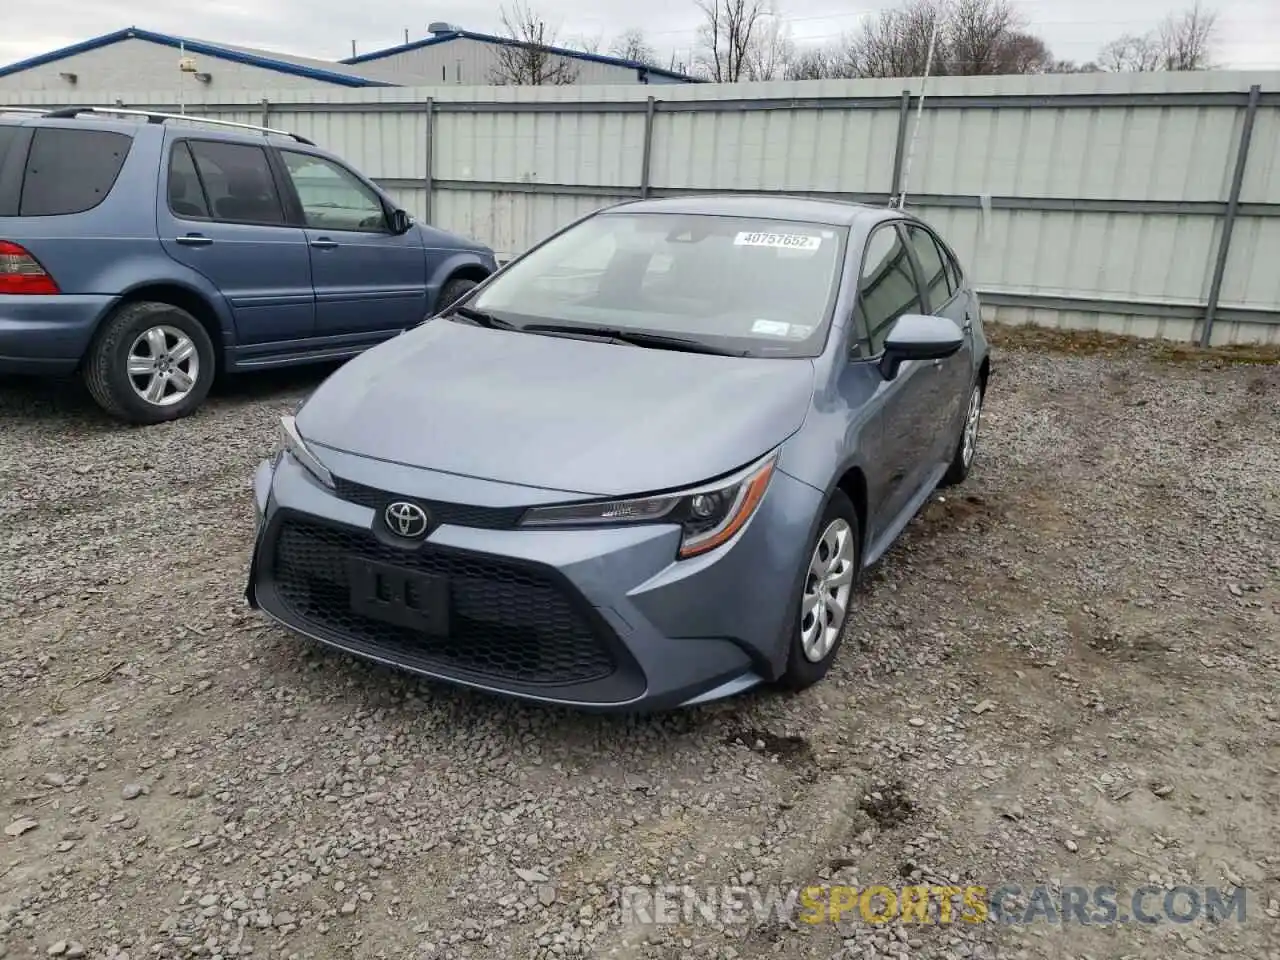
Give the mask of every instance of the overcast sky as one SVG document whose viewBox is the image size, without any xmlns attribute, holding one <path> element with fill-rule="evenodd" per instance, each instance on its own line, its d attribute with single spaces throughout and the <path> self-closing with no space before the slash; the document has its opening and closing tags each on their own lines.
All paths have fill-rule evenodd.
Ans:
<svg viewBox="0 0 1280 960">
<path fill-rule="evenodd" d="M 4 4 L 0 65 L 128 26 L 328 59 L 350 56 L 353 40 L 362 53 L 403 42 L 406 27 L 414 39 L 425 36 L 428 23 L 440 20 L 487 33 L 500 30 L 499 3 L 481 5 L 467 0 L 435 0 L 425 3 L 392 0 L 270 0 L 262 4 L 243 0 L 54 0 L 28 4 L 18 0 Z M 691 0 L 532 0 L 531 6 L 555 28 L 560 42 L 584 37 L 610 39 L 629 27 L 642 28 L 664 59 L 673 53 L 687 61 L 695 42 L 699 16 Z M 1011 0 L 1032 30 L 1046 40 L 1057 57 L 1082 61 L 1094 58 L 1100 45 L 1121 33 L 1144 33 L 1185 0 Z M 1208 0 L 1219 12 L 1216 60 L 1222 66 L 1250 69 L 1280 69 L 1280 0 Z M 799 41 L 831 41 L 858 25 L 859 18 L 890 3 L 878 0 L 861 7 L 834 0 L 778 0 L 780 12 L 791 24 L 792 36 Z"/>
</svg>

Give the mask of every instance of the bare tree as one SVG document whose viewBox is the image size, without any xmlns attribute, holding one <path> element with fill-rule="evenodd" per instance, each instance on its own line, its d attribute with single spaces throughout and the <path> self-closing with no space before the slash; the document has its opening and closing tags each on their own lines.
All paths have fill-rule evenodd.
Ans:
<svg viewBox="0 0 1280 960">
<path fill-rule="evenodd" d="M 947 12 L 941 0 L 910 0 L 901 7 L 882 10 L 877 17 L 863 21 L 861 28 L 848 42 L 846 56 L 852 72 L 859 77 L 903 77 L 920 76 L 925 72 L 931 37 L 937 27 L 938 41 L 931 73 L 944 73 L 949 58 L 946 51 L 945 21 Z"/>
<path fill-rule="evenodd" d="M 1109 72 L 1151 72 L 1161 69 L 1162 59 L 1161 52 L 1153 35 L 1125 34 L 1106 44 L 1099 53 L 1098 62 L 1103 70 Z"/>
<path fill-rule="evenodd" d="M 556 44 L 555 33 L 542 18 L 520 0 L 516 1 L 511 11 L 503 8 L 501 15 L 506 42 L 496 48 L 494 65 L 490 72 L 491 82 L 501 85 L 567 85 L 576 82 L 578 75 L 577 65 L 570 59 L 552 52 L 547 48 Z"/>
<path fill-rule="evenodd" d="M 1114 72 L 1142 72 L 1204 70 L 1209 68 L 1211 51 L 1216 31 L 1217 12 L 1204 10 L 1198 3 L 1178 16 L 1170 15 L 1155 29 L 1143 35 L 1126 34 L 1106 44 L 1100 53 L 1099 64 L 1103 70 Z"/>
<path fill-rule="evenodd" d="M 748 67 L 752 46 L 763 26 L 762 20 L 770 13 L 765 0 L 694 0 L 703 17 L 703 23 L 699 30 L 699 47 L 696 57 L 697 69 L 708 79 L 714 82 L 736 82 L 750 78 Z"/>
<path fill-rule="evenodd" d="M 947 19 L 947 61 L 949 74 L 965 76 L 1025 71 L 1002 70 L 1008 43 L 1021 24 L 1008 0 L 954 0 Z"/>
<path fill-rule="evenodd" d="M 846 50 L 838 46 L 797 48 L 787 64 L 784 79 L 791 80 L 856 78 L 857 73 L 850 62 Z"/>
<path fill-rule="evenodd" d="M 1173 71 L 1191 71 L 1208 69 L 1210 65 L 1210 53 L 1216 30 L 1217 11 L 1205 11 L 1198 2 L 1179 16 L 1169 15 L 1155 31 L 1163 61 L 1163 69 Z"/>
<path fill-rule="evenodd" d="M 652 66 L 657 66 L 657 57 L 653 47 L 649 43 L 642 29 L 636 28 L 629 28 L 618 37 L 610 47 L 610 54 L 621 59 Z"/>
<path fill-rule="evenodd" d="M 603 39 L 600 35 L 592 36 L 582 35 L 568 42 L 568 46 L 573 49 L 592 54 L 599 54 L 603 45 Z"/>
<path fill-rule="evenodd" d="M 785 22 L 775 15 L 763 19 L 755 31 L 746 52 L 745 63 L 747 79 L 758 81 L 785 79 L 789 65 L 795 54 L 795 48 L 790 38 L 789 30 Z"/>
<path fill-rule="evenodd" d="M 1008 32 L 1000 39 L 995 52 L 995 73 L 1000 75 L 1049 73 L 1055 62 L 1047 45 L 1042 39 L 1024 32 Z"/>
<path fill-rule="evenodd" d="M 1079 65 L 1075 61 L 1067 60 L 1054 60 L 1046 66 L 1045 73 L 1061 74 L 1076 73 L 1099 73 L 1102 69 L 1097 62 L 1091 61 Z"/>
</svg>

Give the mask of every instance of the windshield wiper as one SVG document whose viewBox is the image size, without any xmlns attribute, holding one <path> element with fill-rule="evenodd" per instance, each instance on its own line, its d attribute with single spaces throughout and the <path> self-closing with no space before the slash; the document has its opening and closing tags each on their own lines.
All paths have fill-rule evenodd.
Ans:
<svg viewBox="0 0 1280 960">
<path fill-rule="evenodd" d="M 522 328 L 525 332 L 587 336 L 638 346 L 726 356 L 747 356 L 745 353 L 725 350 L 691 338 L 610 327 L 566 324 L 529 324 Z"/>
<path fill-rule="evenodd" d="M 522 328 L 517 325 L 488 313 L 464 306 L 457 306 L 450 309 L 444 316 L 451 318 L 456 315 L 465 319 L 476 325 L 492 329 L 516 330 Z"/>
</svg>

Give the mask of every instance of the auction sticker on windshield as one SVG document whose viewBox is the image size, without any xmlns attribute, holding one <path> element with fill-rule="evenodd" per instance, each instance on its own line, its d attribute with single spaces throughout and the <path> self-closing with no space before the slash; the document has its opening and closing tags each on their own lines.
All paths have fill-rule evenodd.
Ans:
<svg viewBox="0 0 1280 960">
<path fill-rule="evenodd" d="M 737 234 L 734 241 L 735 245 L 767 247 L 813 251 L 820 248 L 822 242 L 820 237 L 812 235 L 771 233 L 772 232 L 750 232 L 744 231 Z"/>
</svg>

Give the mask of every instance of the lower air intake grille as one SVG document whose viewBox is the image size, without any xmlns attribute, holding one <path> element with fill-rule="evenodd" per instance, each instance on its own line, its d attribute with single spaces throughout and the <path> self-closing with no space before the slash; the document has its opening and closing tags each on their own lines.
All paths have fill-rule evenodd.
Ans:
<svg viewBox="0 0 1280 960">
<path fill-rule="evenodd" d="M 596 621 L 559 578 L 539 568 L 485 555 L 424 547 L 412 552 L 385 546 L 365 531 L 288 518 L 280 522 L 271 553 L 272 577 L 279 598 L 299 618 L 326 631 L 373 648 L 390 660 L 413 666 L 524 685 L 572 685 L 603 679 L 616 670 L 607 626 Z M 435 636 L 352 612 L 347 561 L 353 556 L 446 578 L 450 597 L 450 629 L 447 637 Z"/>
</svg>

